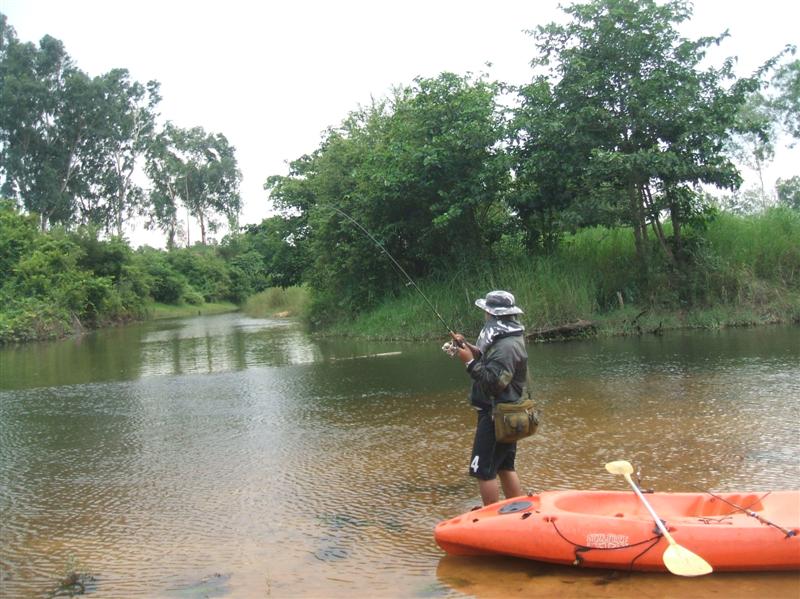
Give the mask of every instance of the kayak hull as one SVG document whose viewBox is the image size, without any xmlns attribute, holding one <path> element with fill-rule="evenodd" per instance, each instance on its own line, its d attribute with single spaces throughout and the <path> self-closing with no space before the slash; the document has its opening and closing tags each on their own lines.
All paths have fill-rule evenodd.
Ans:
<svg viewBox="0 0 800 599">
<path fill-rule="evenodd" d="M 661 534 L 641 500 L 632 492 L 600 491 L 552 491 L 505 500 L 438 523 L 434 532 L 436 543 L 448 553 L 456 555 L 505 555 L 552 563 L 579 565 L 584 567 L 652 571 L 666 571 L 662 557 L 669 544 Z M 677 544 L 702 557 L 717 571 L 800 570 L 800 491 L 719 493 L 719 497 L 749 510 L 783 529 L 768 525 L 706 493 L 652 493 L 645 496 Z"/>
</svg>

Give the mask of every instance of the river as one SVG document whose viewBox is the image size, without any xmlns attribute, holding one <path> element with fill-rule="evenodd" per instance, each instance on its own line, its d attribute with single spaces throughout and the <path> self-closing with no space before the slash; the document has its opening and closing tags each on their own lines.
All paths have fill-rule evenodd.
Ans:
<svg viewBox="0 0 800 599">
<path fill-rule="evenodd" d="M 689 597 L 800 597 L 799 573 L 720 574 L 685 580 L 665 574 L 616 574 L 509 559 L 451 558 L 434 545 L 434 524 L 480 503 L 475 482 L 466 475 L 475 416 L 465 401 L 468 380 L 460 364 L 439 351 L 444 338 L 424 343 L 374 342 L 313 338 L 294 321 L 226 315 L 124 326 L 67 340 L 0 349 L 0 590 L 3 597 L 48 597 L 67 573 L 78 573 L 90 596 L 105 597 Z M 625 458 L 641 470 L 642 485 L 659 491 L 796 489 L 800 487 L 800 326 L 780 326 L 530 345 L 530 363 L 543 420 L 537 436 L 520 442 L 517 466 L 524 489 L 627 489 L 624 479 L 607 474 L 604 463 Z"/>
</svg>

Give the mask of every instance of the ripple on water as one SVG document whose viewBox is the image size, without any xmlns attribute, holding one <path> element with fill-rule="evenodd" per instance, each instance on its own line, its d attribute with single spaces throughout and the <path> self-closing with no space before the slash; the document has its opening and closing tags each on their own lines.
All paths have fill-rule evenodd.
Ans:
<svg viewBox="0 0 800 599">
<path fill-rule="evenodd" d="M 326 352 L 315 346 L 293 354 L 258 340 L 226 369 L 204 374 L 167 372 L 134 380 L 0 392 L 0 505 L 4 518 L 0 567 L 11 596 L 41 596 L 71 560 L 97 577 L 98 596 L 185 596 L 190 593 L 291 596 L 437 596 L 453 592 L 480 595 L 481 583 L 511 569 L 512 578 L 529 570 L 528 565 L 471 566 L 483 574 L 475 581 L 468 568 L 443 561 L 431 535 L 437 521 L 465 511 L 479 502 L 475 482 L 466 475 L 475 416 L 465 405 L 466 376 L 444 383 L 440 354 L 334 361 L 317 359 Z M 669 357 L 662 369 L 652 346 L 635 360 L 635 351 L 574 356 L 588 350 L 582 345 L 532 348 L 543 420 L 537 436 L 520 444 L 517 466 L 525 489 L 625 488 L 624 482 L 605 473 L 604 462 L 626 458 L 642 469 L 643 485 L 661 490 L 689 490 L 689 482 L 719 491 L 800 487 L 797 465 L 797 363 L 720 360 L 717 366 Z M 540 575 L 541 588 L 564 590 L 554 583 L 568 574 L 560 571 Z M 155 346 L 169 339 L 155 338 L 145 342 Z M 730 585 L 709 589 L 724 595 Z"/>
</svg>

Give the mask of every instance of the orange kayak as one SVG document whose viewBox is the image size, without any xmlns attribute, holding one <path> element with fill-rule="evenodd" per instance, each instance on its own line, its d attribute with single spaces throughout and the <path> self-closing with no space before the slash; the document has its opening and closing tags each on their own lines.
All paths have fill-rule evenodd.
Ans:
<svg viewBox="0 0 800 599">
<path fill-rule="evenodd" d="M 434 533 L 437 544 L 448 553 L 458 555 L 506 555 L 559 564 L 569 564 L 598 568 L 665 571 L 662 556 L 669 543 L 656 526 L 645 506 L 633 492 L 601 491 L 552 491 L 502 501 L 438 523 Z M 716 493 L 717 497 L 704 493 L 652 493 L 645 496 L 676 543 L 702 557 L 717 571 L 780 570 L 800 569 L 800 490 L 770 492 Z"/>
</svg>

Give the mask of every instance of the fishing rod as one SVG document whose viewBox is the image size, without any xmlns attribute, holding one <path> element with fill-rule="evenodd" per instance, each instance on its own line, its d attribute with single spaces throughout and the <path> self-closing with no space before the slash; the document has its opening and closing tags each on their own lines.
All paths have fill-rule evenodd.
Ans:
<svg viewBox="0 0 800 599">
<path fill-rule="evenodd" d="M 791 537 L 797 534 L 797 530 L 789 530 L 779 525 L 772 522 L 749 509 L 738 505 L 714 493 L 695 485 L 689 484 L 694 488 L 710 495 L 715 498 L 757 520 L 763 524 L 771 526 L 783 532 L 786 537 Z"/>
<path fill-rule="evenodd" d="M 397 270 L 402 274 L 425 301 L 453 338 L 455 339 L 456 335 L 452 329 L 443 318 L 430 300 L 422 291 L 411 277 L 392 255 L 386 249 L 368 230 L 352 217 L 340 209 L 330 204 L 318 204 L 321 206 L 329 208 L 333 210 L 348 220 L 361 230 L 371 241 L 377 245 L 390 260 Z"/>
</svg>

